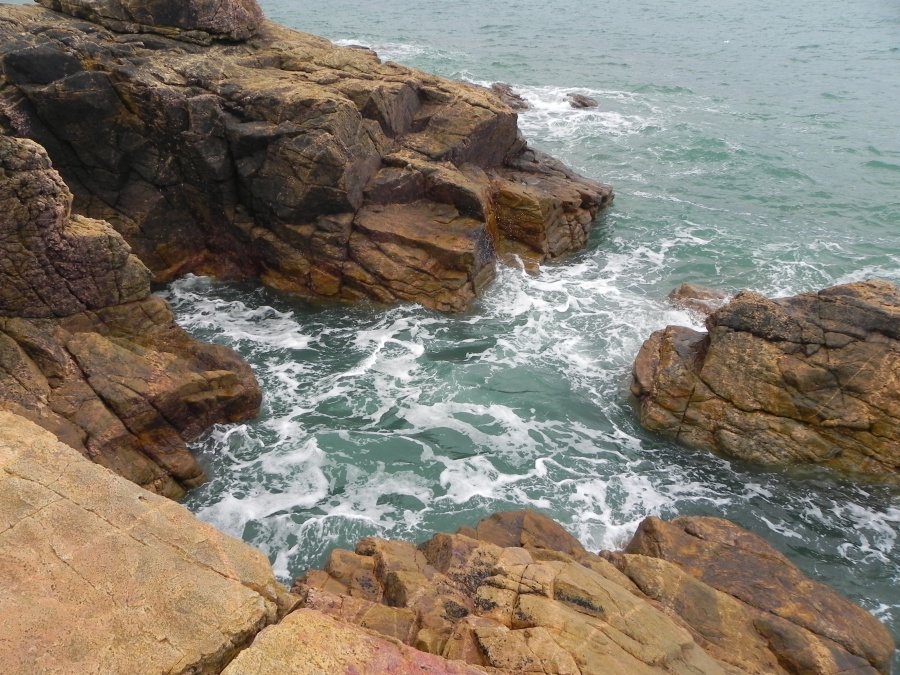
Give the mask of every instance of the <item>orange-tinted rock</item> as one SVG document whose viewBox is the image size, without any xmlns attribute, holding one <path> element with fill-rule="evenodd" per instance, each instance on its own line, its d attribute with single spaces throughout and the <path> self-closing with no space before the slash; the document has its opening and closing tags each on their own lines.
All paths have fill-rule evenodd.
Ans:
<svg viewBox="0 0 900 675">
<path fill-rule="evenodd" d="M 740 528 L 729 521 L 717 518 L 679 517 L 668 523 L 652 516 L 643 522 L 624 552 L 661 559 L 674 563 L 691 577 L 738 600 L 745 605 L 763 611 L 761 616 L 749 615 L 763 635 L 768 638 L 775 653 L 780 656 L 784 651 L 796 654 L 790 659 L 799 662 L 805 659 L 797 654 L 805 651 L 811 654 L 822 651 L 816 638 L 821 638 L 837 656 L 835 662 L 855 663 L 851 656 L 859 657 L 880 672 L 888 673 L 894 652 L 894 642 L 885 627 L 871 615 L 824 585 L 808 578 L 793 564 L 761 538 Z M 866 663 L 856 663 L 858 669 Z"/>
<path fill-rule="evenodd" d="M 708 334 L 673 326 L 657 332 L 645 342 L 635 362 L 632 391 L 639 399 L 642 424 L 684 443 L 767 464 L 816 463 L 896 482 L 900 465 L 900 289 L 888 282 L 869 280 L 773 301 L 753 292 L 743 292 L 707 318 Z"/>
<path fill-rule="evenodd" d="M 805 576 L 760 538 L 723 520 L 679 517 L 670 525 L 653 518 L 646 520 L 625 553 L 588 554 L 558 523 L 531 511 L 498 513 L 454 535 L 438 534 L 416 548 L 407 543 L 371 538 L 361 541 L 355 552 L 334 550 L 324 572 L 310 572 L 298 580 L 293 591 L 302 595 L 306 606 L 413 645 L 419 649 L 506 675 L 535 672 L 558 675 L 578 675 L 690 673 L 697 675 L 839 675 L 851 672 L 861 675 L 885 672 L 894 646 L 884 628 L 871 615 Z M 360 598 L 356 581 L 361 575 L 375 583 L 382 604 Z"/>
</svg>

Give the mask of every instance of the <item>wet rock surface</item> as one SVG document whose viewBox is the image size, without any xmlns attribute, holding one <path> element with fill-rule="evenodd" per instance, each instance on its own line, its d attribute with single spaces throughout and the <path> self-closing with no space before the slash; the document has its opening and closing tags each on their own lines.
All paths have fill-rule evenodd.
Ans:
<svg viewBox="0 0 900 675">
<path fill-rule="evenodd" d="M 678 309 L 683 309 L 700 316 L 705 317 L 722 307 L 729 299 L 728 294 L 713 288 L 688 283 L 684 283 L 672 291 L 667 297 L 672 306 Z"/>
<path fill-rule="evenodd" d="M 122 34 L 41 7 L 0 7 L 0 127 L 43 144 L 74 194 L 77 214 L 109 220 L 161 282 L 189 272 L 227 277 L 258 276 L 268 285 L 313 297 L 344 300 L 412 301 L 441 310 L 462 310 L 493 277 L 494 260 L 513 254 L 533 264 L 583 247 L 597 212 L 612 201 L 611 188 L 580 177 L 552 158 L 527 148 L 519 132 L 515 113 L 486 89 L 380 61 L 372 51 L 338 47 L 322 39 L 263 22 L 252 37 L 239 43 L 201 46 L 152 33 Z"/>
<path fill-rule="evenodd" d="M 85 459 L 48 432 L 20 417 L 0 410 L 0 617 L 0 671 L 7 674 L 74 675 L 93 673 L 124 673 L 145 675 L 218 673 L 263 628 L 292 606 L 291 596 L 275 579 L 267 559 L 259 551 L 196 520 L 185 508 L 144 490 Z"/>
<path fill-rule="evenodd" d="M 669 524 L 654 518 L 646 519 L 624 552 L 591 554 L 555 522 L 532 511 L 500 513 L 454 535 L 438 534 L 421 545 L 371 538 L 361 540 L 354 551 L 334 550 L 323 570 L 310 571 L 296 581 L 292 590 L 303 598 L 304 606 L 397 642 L 493 673 L 599 674 L 614 673 L 717 673 L 738 674 L 887 673 L 894 646 L 889 633 L 875 618 L 822 585 L 808 579 L 763 540 L 726 521 L 714 518 L 679 518 Z"/>
<path fill-rule="evenodd" d="M 571 107 L 577 109 L 596 108 L 600 106 L 597 100 L 581 94 L 571 93 L 566 95 Z"/>
<path fill-rule="evenodd" d="M 166 302 L 150 294 L 150 273 L 108 223 L 70 214 L 71 196 L 41 147 L 30 140 L 0 137 L 0 408 L 14 411 L 49 430 L 85 456 L 152 491 L 175 498 L 204 479 L 204 473 L 185 445 L 215 423 L 246 420 L 258 412 L 261 395 L 250 367 L 228 348 L 198 343 L 177 326 Z"/>
<path fill-rule="evenodd" d="M 520 111 L 529 109 L 530 107 L 526 100 L 512 89 L 511 85 L 501 82 L 497 82 L 490 85 L 490 90 L 505 104 L 514 110 Z"/>
<path fill-rule="evenodd" d="M 657 332 L 645 342 L 635 362 L 632 392 L 639 398 L 641 422 L 649 428 L 693 446 L 767 464 L 815 463 L 895 482 L 900 464 L 900 289 L 887 282 L 872 280 L 834 287 L 789 298 L 772 300 L 752 292 L 743 292 L 707 318 L 708 334 L 673 325 Z"/>
</svg>

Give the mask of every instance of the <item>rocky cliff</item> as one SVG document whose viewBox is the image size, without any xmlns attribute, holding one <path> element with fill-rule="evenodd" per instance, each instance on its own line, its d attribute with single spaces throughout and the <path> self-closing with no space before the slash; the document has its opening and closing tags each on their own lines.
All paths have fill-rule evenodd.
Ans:
<svg viewBox="0 0 900 675">
<path fill-rule="evenodd" d="M 767 464 L 816 463 L 896 481 L 900 464 L 900 289 L 887 282 L 869 280 L 773 301 L 753 292 L 743 292 L 707 318 L 707 334 L 674 325 L 657 332 L 645 342 L 635 362 L 632 390 L 640 402 L 640 419 L 645 426 L 684 443 Z"/>
<path fill-rule="evenodd" d="M 226 347 L 197 343 L 176 325 L 166 302 L 150 294 L 151 273 L 131 252 L 122 237 L 105 222 L 70 214 L 71 195 L 40 146 L 29 140 L 0 136 L 0 406 L 33 420 L 88 457 L 153 491 L 175 498 L 204 479 L 203 472 L 184 444 L 218 422 L 236 422 L 256 415 L 261 395 L 249 367 Z"/>
<path fill-rule="evenodd" d="M 73 16 L 37 7 L 0 6 L 0 127 L 43 144 L 75 195 L 75 212 L 110 221 L 161 282 L 190 271 L 225 276 L 257 275 L 268 285 L 314 297 L 347 300 L 369 298 L 388 303 L 405 299 L 443 310 L 462 310 L 493 277 L 496 258 L 516 254 L 529 265 L 583 247 L 596 213 L 613 199 L 610 188 L 579 177 L 558 162 L 528 148 L 518 132 L 516 114 L 488 90 L 383 62 L 370 50 L 338 47 L 324 40 L 255 19 L 252 0 L 216 3 L 216 21 L 209 19 L 212 3 L 131 2 L 127 0 L 46 0 L 42 3 Z"/>
</svg>

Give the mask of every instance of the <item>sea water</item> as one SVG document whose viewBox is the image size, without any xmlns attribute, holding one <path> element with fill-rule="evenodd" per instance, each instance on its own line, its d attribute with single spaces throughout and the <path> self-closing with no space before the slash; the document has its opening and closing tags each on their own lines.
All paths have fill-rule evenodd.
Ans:
<svg viewBox="0 0 900 675">
<path fill-rule="evenodd" d="M 321 566 L 329 551 L 370 535 L 419 541 L 504 509 L 535 508 L 561 521 L 591 550 L 620 547 L 646 515 L 700 514 L 727 517 L 767 538 L 810 575 L 838 589 L 879 617 L 900 637 L 900 491 L 886 486 L 859 485 L 826 471 L 766 469 L 678 446 L 640 429 L 628 390 L 631 364 L 644 338 L 668 324 L 696 325 L 694 318 L 667 305 L 665 294 L 685 280 L 733 292 L 747 288 L 779 297 L 875 276 L 900 283 L 900 6 L 892 0 L 742 0 L 641 0 L 634 2 L 536 0 L 353 1 L 264 0 L 268 18 L 340 43 L 371 46 L 382 58 L 476 83 L 507 82 L 532 106 L 518 120 L 530 143 L 617 190 L 615 205 L 598 219 L 586 250 L 546 266 L 537 277 L 508 267 L 467 314 L 444 315 L 413 306 L 391 308 L 315 304 L 246 283 L 219 283 L 190 276 L 163 290 L 182 324 L 198 338 L 230 345 L 253 365 L 264 393 L 262 415 L 251 423 L 214 429 L 194 446 L 211 480 L 187 496 L 186 504 L 201 518 L 263 549 L 285 582 L 306 568 Z M 573 110 L 565 99 L 572 92 L 598 99 L 597 109 Z"/>
</svg>

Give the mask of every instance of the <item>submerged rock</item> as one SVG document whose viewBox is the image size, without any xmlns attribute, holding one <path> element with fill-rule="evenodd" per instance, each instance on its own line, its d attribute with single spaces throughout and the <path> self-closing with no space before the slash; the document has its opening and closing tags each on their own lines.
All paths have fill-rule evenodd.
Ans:
<svg viewBox="0 0 900 675">
<path fill-rule="evenodd" d="M 599 106 L 599 102 L 590 97 L 584 95 L 573 93 L 569 93 L 567 98 L 571 106 L 576 109 L 594 108 Z"/>
<path fill-rule="evenodd" d="M 90 462 L 43 429 L 16 415 L 0 411 L 0 577 L 3 581 L 0 605 L 0 672 L 11 674 L 51 674 L 126 673 L 138 675 L 217 673 L 260 631 L 292 606 L 292 598 L 275 579 L 265 555 L 195 519 L 183 506 L 145 491 Z"/>
<path fill-rule="evenodd" d="M 204 473 L 185 445 L 215 423 L 241 421 L 256 415 L 262 397 L 250 368 L 234 352 L 222 346 L 198 343 L 177 326 L 166 302 L 149 294 L 151 274 L 132 253 L 122 237 L 106 222 L 70 215 L 71 196 L 42 148 L 30 140 L 0 136 L 0 406 L 31 419 L 89 458 L 155 492 L 175 498 L 204 479 Z"/>
<path fill-rule="evenodd" d="M 361 539 L 354 552 L 335 549 L 323 570 L 309 572 L 298 579 L 292 591 L 302 596 L 305 607 L 433 654 L 503 674 L 531 672 L 561 675 L 599 675 L 608 673 L 787 674 L 887 673 L 894 648 L 890 635 L 875 618 L 822 585 L 808 579 L 763 540 L 726 521 L 713 518 L 679 518 L 669 524 L 654 518 L 647 519 L 624 552 L 593 555 L 550 519 L 530 511 L 497 514 L 454 535 L 438 534 L 420 545 L 374 538 Z M 240 657 L 239 662 L 273 664 L 266 654 L 285 652 L 296 629 L 286 625 L 269 631 L 281 635 L 277 649 L 257 643 Z M 244 674 L 265 672 L 253 668 L 233 671 Z M 306 673 L 302 666 L 285 672 Z"/>
<path fill-rule="evenodd" d="M 344 300 L 413 301 L 441 310 L 462 310 L 494 276 L 494 262 L 510 253 L 536 263 L 583 247 L 595 215 L 612 200 L 611 188 L 580 177 L 552 158 L 528 149 L 518 130 L 516 114 L 485 88 L 433 76 L 380 60 L 370 51 L 338 47 L 327 41 L 266 22 L 246 42 L 200 46 L 148 33 L 125 35 L 39 7 L 0 7 L 0 127 L 42 143 L 75 194 L 77 213 L 109 220 L 161 282 L 189 272 L 227 277 L 259 276 L 267 285 L 313 297 Z"/>
<path fill-rule="evenodd" d="M 643 425 L 687 444 L 767 464 L 815 463 L 896 481 L 900 464 L 900 289 L 888 282 L 869 280 L 773 301 L 753 292 L 744 292 L 707 318 L 708 334 L 673 325 L 653 334 L 642 347 L 635 362 L 632 389 L 640 402 L 640 415 Z"/>
</svg>

